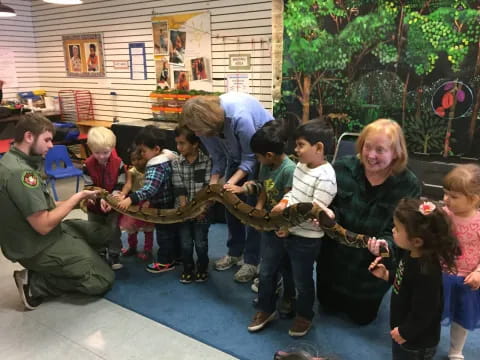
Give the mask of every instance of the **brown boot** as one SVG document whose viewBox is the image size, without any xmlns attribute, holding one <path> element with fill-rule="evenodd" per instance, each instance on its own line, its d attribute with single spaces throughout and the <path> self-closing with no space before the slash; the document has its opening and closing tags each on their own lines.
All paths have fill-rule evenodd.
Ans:
<svg viewBox="0 0 480 360">
<path fill-rule="evenodd" d="M 289 335 L 293 337 L 301 337 L 307 334 L 312 325 L 312 321 L 297 315 L 295 318 L 291 327 L 289 330 Z"/>
<path fill-rule="evenodd" d="M 248 327 L 248 331 L 253 332 L 254 332 L 258 331 L 262 329 L 270 322 L 276 319 L 277 316 L 277 312 L 275 311 L 272 313 L 268 313 L 261 311 L 260 311 L 255 314 L 253 319 L 249 326 Z"/>
</svg>

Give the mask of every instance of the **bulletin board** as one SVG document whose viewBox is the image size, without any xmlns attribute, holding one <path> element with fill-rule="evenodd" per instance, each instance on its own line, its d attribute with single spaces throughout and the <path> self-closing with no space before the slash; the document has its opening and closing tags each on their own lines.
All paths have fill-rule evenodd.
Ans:
<svg viewBox="0 0 480 360">
<path fill-rule="evenodd" d="M 211 64 L 211 26 L 209 12 L 191 13 L 152 17 L 152 27 L 157 85 L 163 88 L 187 90 L 197 90 L 212 91 L 213 87 Z"/>
<path fill-rule="evenodd" d="M 129 43 L 129 52 L 130 74 L 130 79 L 135 80 L 147 80 L 147 71 L 146 58 L 145 43 L 141 42 L 142 43 Z"/>
</svg>

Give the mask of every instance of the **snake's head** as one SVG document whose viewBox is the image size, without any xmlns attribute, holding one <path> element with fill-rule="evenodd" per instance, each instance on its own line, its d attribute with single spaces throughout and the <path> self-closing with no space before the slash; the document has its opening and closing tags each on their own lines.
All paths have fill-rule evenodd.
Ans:
<svg viewBox="0 0 480 360">
<path fill-rule="evenodd" d="M 297 212 L 303 216 L 305 216 L 312 210 L 313 206 L 313 204 L 311 203 L 298 203 L 297 208 Z"/>
<path fill-rule="evenodd" d="M 328 229 L 330 229 L 334 227 L 336 223 L 336 221 L 329 216 L 326 211 L 332 211 L 327 208 L 324 208 L 315 203 L 312 210 L 313 217 L 317 219 L 319 223 L 320 227 Z"/>
</svg>

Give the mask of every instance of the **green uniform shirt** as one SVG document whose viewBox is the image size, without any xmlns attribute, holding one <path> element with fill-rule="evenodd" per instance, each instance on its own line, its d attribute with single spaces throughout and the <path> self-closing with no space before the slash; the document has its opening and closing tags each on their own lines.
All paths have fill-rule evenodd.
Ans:
<svg viewBox="0 0 480 360">
<path fill-rule="evenodd" d="M 263 182 L 263 185 L 266 192 L 267 198 L 265 205 L 265 209 L 269 211 L 281 200 L 285 192 L 285 189 L 292 187 L 293 175 L 296 165 L 287 155 L 278 168 L 273 170 L 267 166 L 262 165 L 261 164 L 258 179 Z"/>
<path fill-rule="evenodd" d="M 29 156 L 13 147 L 0 160 L 0 228 L 2 232 L 0 239 L 0 245 L 5 256 L 12 261 L 17 261 L 35 256 L 62 235 L 62 226 L 58 225 L 46 235 L 41 235 L 34 230 L 25 218 L 41 210 L 50 210 L 54 208 L 55 204 L 48 191 L 46 182 L 41 175 L 42 160 L 41 156 Z"/>
<path fill-rule="evenodd" d="M 408 169 L 399 174 L 391 176 L 381 185 L 372 187 L 367 184 L 363 166 L 355 155 L 340 159 L 334 165 L 337 180 L 338 192 L 331 206 L 335 212 L 337 222 L 349 230 L 358 233 L 387 240 L 392 250 L 393 242 L 392 232 L 393 222 L 393 212 L 399 201 L 404 197 L 419 198 L 421 191 L 420 183 L 413 173 Z M 325 240 L 320 256 L 319 267 L 319 277 L 329 281 L 335 291 L 355 298 L 366 299 L 377 299 L 382 297 L 389 287 L 388 283 L 371 275 L 368 269 L 369 264 L 374 260 L 374 256 L 366 249 L 351 248 L 331 240 Z"/>
</svg>

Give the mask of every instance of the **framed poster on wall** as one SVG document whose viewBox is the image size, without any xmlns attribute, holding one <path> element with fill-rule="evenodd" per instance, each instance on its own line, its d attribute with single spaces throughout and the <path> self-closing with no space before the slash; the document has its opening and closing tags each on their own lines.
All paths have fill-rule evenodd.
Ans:
<svg viewBox="0 0 480 360">
<path fill-rule="evenodd" d="M 154 54 L 155 58 L 164 56 L 168 54 L 169 48 L 169 36 L 168 21 L 163 20 L 161 21 L 153 22 L 152 27 L 153 25 Z"/>
<path fill-rule="evenodd" d="M 67 76 L 76 77 L 105 77 L 103 45 L 103 39 L 102 34 L 98 33 L 96 34 L 63 35 L 62 37 L 65 63 Z"/>
</svg>

